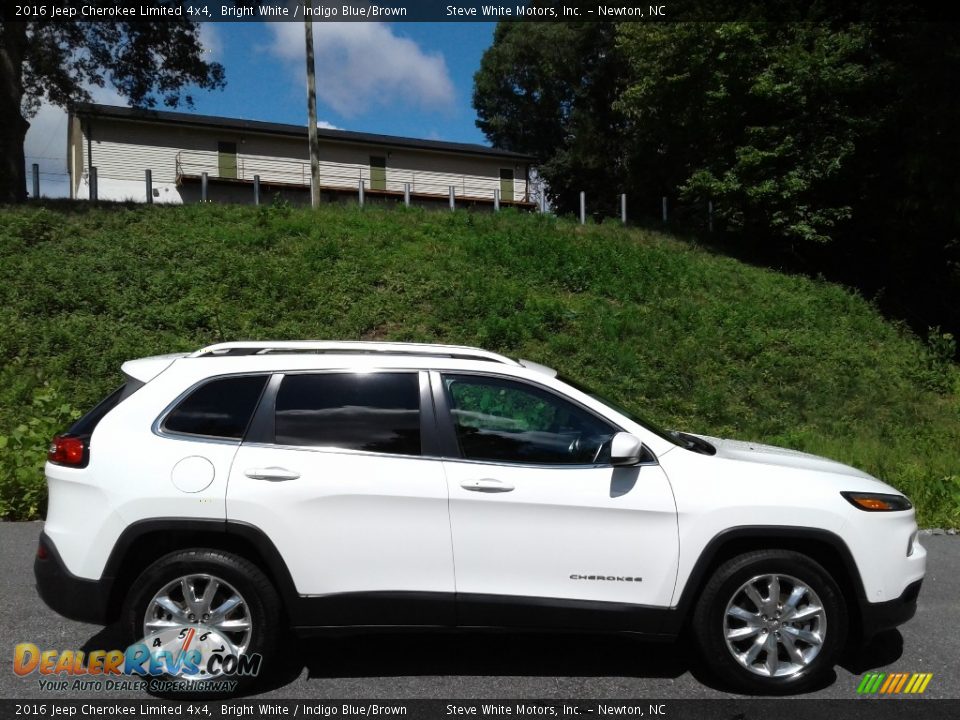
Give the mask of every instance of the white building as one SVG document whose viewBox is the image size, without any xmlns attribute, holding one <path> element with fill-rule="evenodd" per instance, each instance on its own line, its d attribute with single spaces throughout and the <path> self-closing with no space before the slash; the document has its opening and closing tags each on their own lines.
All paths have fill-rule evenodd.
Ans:
<svg viewBox="0 0 960 720">
<path fill-rule="evenodd" d="M 275 192 L 291 200 L 309 202 L 310 168 L 306 127 L 265 122 L 81 103 L 70 111 L 68 127 L 68 164 L 71 198 L 90 199 L 91 168 L 96 168 L 97 199 L 146 201 L 145 170 L 151 170 L 153 202 L 164 203 L 199 202 L 205 175 L 209 201 L 254 202 L 253 179 L 259 177 L 261 197 L 268 200 Z M 493 205 L 496 190 L 503 206 L 531 207 L 530 156 L 477 145 L 370 134 L 319 128 L 321 194 L 326 199 L 357 198 L 362 180 L 366 201 L 402 200 L 408 186 L 412 202 L 419 204 L 446 203 L 453 186 L 457 205 Z"/>
</svg>

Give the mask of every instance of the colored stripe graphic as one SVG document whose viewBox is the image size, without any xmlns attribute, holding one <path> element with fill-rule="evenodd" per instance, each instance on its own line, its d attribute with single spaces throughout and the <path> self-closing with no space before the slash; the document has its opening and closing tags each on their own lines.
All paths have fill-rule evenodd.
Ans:
<svg viewBox="0 0 960 720">
<path fill-rule="evenodd" d="M 933 673 L 867 673 L 861 679 L 856 691 L 859 694 L 885 694 L 889 695 L 902 693 L 907 694 L 923 694 L 933 677 Z"/>
<path fill-rule="evenodd" d="M 899 679 L 901 675 L 894 673 L 888 676 L 886 680 L 881 687 L 879 692 L 882 694 L 888 692 L 896 683 Z"/>
<path fill-rule="evenodd" d="M 891 691 L 895 693 L 900 693 L 902 689 L 909 677 L 909 673 L 902 673 L 899 682 L 895 685 L 897 686 Z"/>
<path fill-rule="evenodd" d="M 870 694 L 874 693 L 885 676 L 883 673 L 866 673 L 856 691 L 861 694 Z"/>
<path fill-rule="evenodd" d="M 919 674 L 915 674 L 905 691 L 914 694 L 920 694 L 924 692 L 932 677 L 932 673 L 921 673 Z"/>
</svg>

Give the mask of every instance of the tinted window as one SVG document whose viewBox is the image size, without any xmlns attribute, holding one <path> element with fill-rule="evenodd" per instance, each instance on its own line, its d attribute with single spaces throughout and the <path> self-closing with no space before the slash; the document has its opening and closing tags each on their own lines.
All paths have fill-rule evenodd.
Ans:
<svg viewBox="0 0 960 720">
<path fill-rule="evenodd" d="M 137 390 L 143 386 L 142 382 L 132 379 L 128 379 L 127 383 L 117 389 L 99 403 L 91 410 L 75 422 L 67 432 L 75 436 L 90 436 L 98 424 L 109 412 Z"/>
<path fill-rule="evenodd" d="M 241 439 L 254 411 L 266 381 L 266 376 L 244 376 L 218 379 L 207 383 L 196 389 L 168 415 L 164 423 L 164 429 L 171 432 L 236 439 Z"/>
<path fill-rule="evenodd" d="M 345 374 L 286 375 L 276 399 L 276 443 L 288 445 L 320 446 L 394 454 L 417 455 L 421 453 L 419 409 L 419 381 L 416 373 L 401 373 Z"/>
<path fill-rule="evenodd" d="M 444 381 L 462 456 L 468 459 L 544 464 L 591 464 L 609 462 L 610 440 L 617 430 L 580 407 L 544 390 L 522 383 L 486 377 L 446 375 Z"/>
</svg>

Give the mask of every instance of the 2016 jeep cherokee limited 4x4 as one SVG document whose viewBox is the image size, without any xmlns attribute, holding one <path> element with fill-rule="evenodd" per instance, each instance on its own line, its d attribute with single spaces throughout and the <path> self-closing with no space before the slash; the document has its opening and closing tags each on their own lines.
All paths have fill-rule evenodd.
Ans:
<svg viewBox="0 0 960 720">
<path fill-rule="evenodd" d="M 799 692 L 829 671 L 844 644 L 905 622 L 914 614 L 925 565 L 912 505 L 893 488 L 851 467 L 809 454 L 749 443 L 660 430 L 546 367 L 467 347 L 386 343 L 250 342 L 213 345 L 188 355 L 150 357 L 124 363 L 126 383 L 51 444 L 47 469 L 49 508 L 35 565 L 38 590 L 48 606 L 68 617 L 101 623 L 119 620 L 130 643 L 146 638 L 150 646 L 181 648 L 185 628 L 208 633 L 235 652 L 260 653 L 267 666 L 286 625 L 301 633 L 345 626 L 495 627 L 634 632 L 667 639 L 689 628 L 707 664 L 733 688 L 768 693 Z"/>
</svg>

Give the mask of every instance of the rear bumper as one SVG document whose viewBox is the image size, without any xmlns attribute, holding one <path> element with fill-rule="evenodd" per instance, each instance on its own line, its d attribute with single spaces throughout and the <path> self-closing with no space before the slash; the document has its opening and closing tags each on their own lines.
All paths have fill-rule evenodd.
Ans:
<svg viewBox="0 0 960 720">
<path fill-rule="evenodd" d="M 918 597 L 923 580 L 917 580 L 906 587 L 900 597 L 890 601 L 878 603 L 872 603 L 861 601 L 860 606 L 862 625 L 863 638 L 868 639 L 883 631 L 891 629 L 903 624 L 910 620 L 916 613 Z"/>
<path fill-rule="evenodd" d="M 110 593 L 112 586 L 112 578 L 102 578 L 98 581 L 75 577 L 65 566 L 53 542 L 45 533 L 41 533 L 39 544 L 45 551 L 46 557 L 42 558 L 38 552 L 34 565 L 34 571 L 38 593 L 46 605 L 59 614 L 69 619 L 96 624 L 105 624 L 110 621 Z"/>
</svg>

